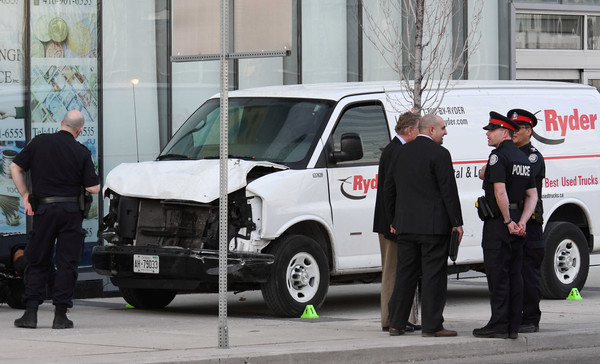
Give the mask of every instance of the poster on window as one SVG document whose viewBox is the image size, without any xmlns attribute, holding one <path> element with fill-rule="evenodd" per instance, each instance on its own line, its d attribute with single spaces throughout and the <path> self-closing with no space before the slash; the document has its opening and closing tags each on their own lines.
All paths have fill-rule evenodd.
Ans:
<svg viewBox="0 0 600 364">
<path fill-rule="evenodd" d="M 81 111 L 85 119 L 84 127 L 77 140 L 90 149 L 95 165 L 98 170 L 98 107 L 97 12 L 97 0 L 30 0 L 30 34 L 31 134 L 32 138 L 42 133 L 53 133 L 60 130 L 60 123 L 68 111 L 75 109 Z M 98 196 L 95 196 L 90 213 L 83 226 L 87 234 L 86 241 L 96 241 L 98 225 Z"/>
<path fill-rule="evenodd" d="M 26 221 L 24 213 L 23 203 L 10 175 L 9 165 L 25 144 L 25 90 L 24 71 L 25 67 L 23 33 L 23 27 L 25 19 L 25 0 L 8 0 L 0 2 L 0 234 L 26 233 Z"/>
</svg>

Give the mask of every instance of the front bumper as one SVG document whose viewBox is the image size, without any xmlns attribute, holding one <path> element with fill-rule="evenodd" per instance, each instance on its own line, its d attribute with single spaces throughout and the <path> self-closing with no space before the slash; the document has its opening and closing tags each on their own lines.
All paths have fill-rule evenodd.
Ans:
<svg viewBox="0 0 600 364">
<path fill-rule="evenodd" d="M 219 272 L 219 254 L 218 250 L 169 248 L 153 246 L 97 246 L 93 248 L 92 259 L 92 267 L 99 274 L 109 276 L 114 284 L 121 287 L 140 288 L 158 288 L 178 290 L 205 290 L 205 287 L 218 284 Z M 273 255 L 256 253 L 242 253 L 228 252 L 227 267 L 227 277 L 228 283 L 262 283 L 267 281 L 274 259 Z M 159 273 L 137 273 L 133 271 L 133 258 L 134 254 L 159 256 Z"/>
</svg>

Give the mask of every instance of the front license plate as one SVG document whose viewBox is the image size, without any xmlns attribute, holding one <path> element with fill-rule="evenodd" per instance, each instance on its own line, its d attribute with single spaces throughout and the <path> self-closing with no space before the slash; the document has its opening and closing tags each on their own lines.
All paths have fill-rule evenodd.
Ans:
<svg viewBox="0 0 600 364">
<path fill-rule="evenodd" d="M 140 255 L 134 254 L 133 259 L 133 272 L 138 273 L 144 273 L 159 274 L 159 256 L 153 255 Z"/>
</svg>

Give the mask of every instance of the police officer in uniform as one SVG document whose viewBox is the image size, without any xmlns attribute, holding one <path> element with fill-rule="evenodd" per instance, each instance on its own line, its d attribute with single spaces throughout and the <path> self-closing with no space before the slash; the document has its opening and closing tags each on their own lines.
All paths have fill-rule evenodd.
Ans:
<svg viewBox="0 0 600 364">
<path fill-rule="evenodd" d="M 34 138 L 15 158 L 10 166 L 13 180 L 24 201 L 25 213 L 33 216 L 33 228 L 25 252 L 29 264 L 25 272 L 25 290 L 24 299 L 26 310 L 22 317 L 14 321 L 16 327 L 37 328 L 37 308 L 43 301 L 46 289 L 53 266 L 53 255 L 55 255 L 56 272 L 52 292 L 52 298 L 55 310 L 53 329 L 73 328 L 73 322 L 66 317 L 67 309 L 72 307 L 72 299 L 77 276 L 77 269 L 85 234 L 82 228 L 83 215 L 78 199 L 83 187 L 92 194 L 97 194 L 100 189 L 99 181 L 89 150 L 75 139 L 80 133 L 84 124 L 84 118 L 80 111 L 70 110 L 61 122 L 61 130 L 53 134 L 42 134 Z M 25 180 L 25 171 L 30 171 L 33 195 L 30 193 Z"/>
<path fill-rule="evenodd" d="M 526 154 L 531 164 L 531 172 L 535 179 L 538 199 L 534 213 L 527 222 L 522 271 L 523 283 L 523 307 L 522 322 L 518 332 L 523 333 L 530 333 L 539 331 L 539 323 L 541 315 L 539 304 L 541 296 L 541 289 L 540 285 L 541 275 L 540 270 L 545 251 L 545 244 L 543 238 L 543 221 L 542 188 L 545 175 L 545 163 L 542 155 L 531 143 L 531 136 L 534 128 L 537 124 L 537 119 L 531 112 L 521 109 L 512 109 L 507 114 L 507 118 L 519 124 L 519 128 L 514 134 L 513 139 L 514 145 Z"/>
<path fill-rule="evenodd" d="M 496 148 L 490 154 L 484 175 L 483 188 L 486 196 L 478 201 L 479 216 L 484 220 L 482 245 L 484 254 L 484 262 L 488 283 L 492 315 L 485 327 L 473 329 L 473 336 L 485 338 L 517 338 L 521 317 L 523 298 L 523 286 L 521 272 L 526 224 L 534 211 L 537 200 L 537 194 L 529 160 L 513 143 L 512 138 L 519 125 L 496 112 L 490 112 L 489 124 L 484 127 L 488 140 L 488 145 Z"/>
</svg>

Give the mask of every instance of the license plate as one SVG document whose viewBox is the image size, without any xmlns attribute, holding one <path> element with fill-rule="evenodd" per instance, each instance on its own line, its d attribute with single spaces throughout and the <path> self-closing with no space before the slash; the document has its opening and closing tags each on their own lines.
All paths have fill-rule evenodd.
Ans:
<svg viewBox="0 0 600 364">
<path fill-rule="evenodd" d="M 138 273 L 144 273 L 159 274 L 159 256 L 153 255 L 140 255 L 134 254 L 133 259 L 133 272 Z"/>
</svg>

